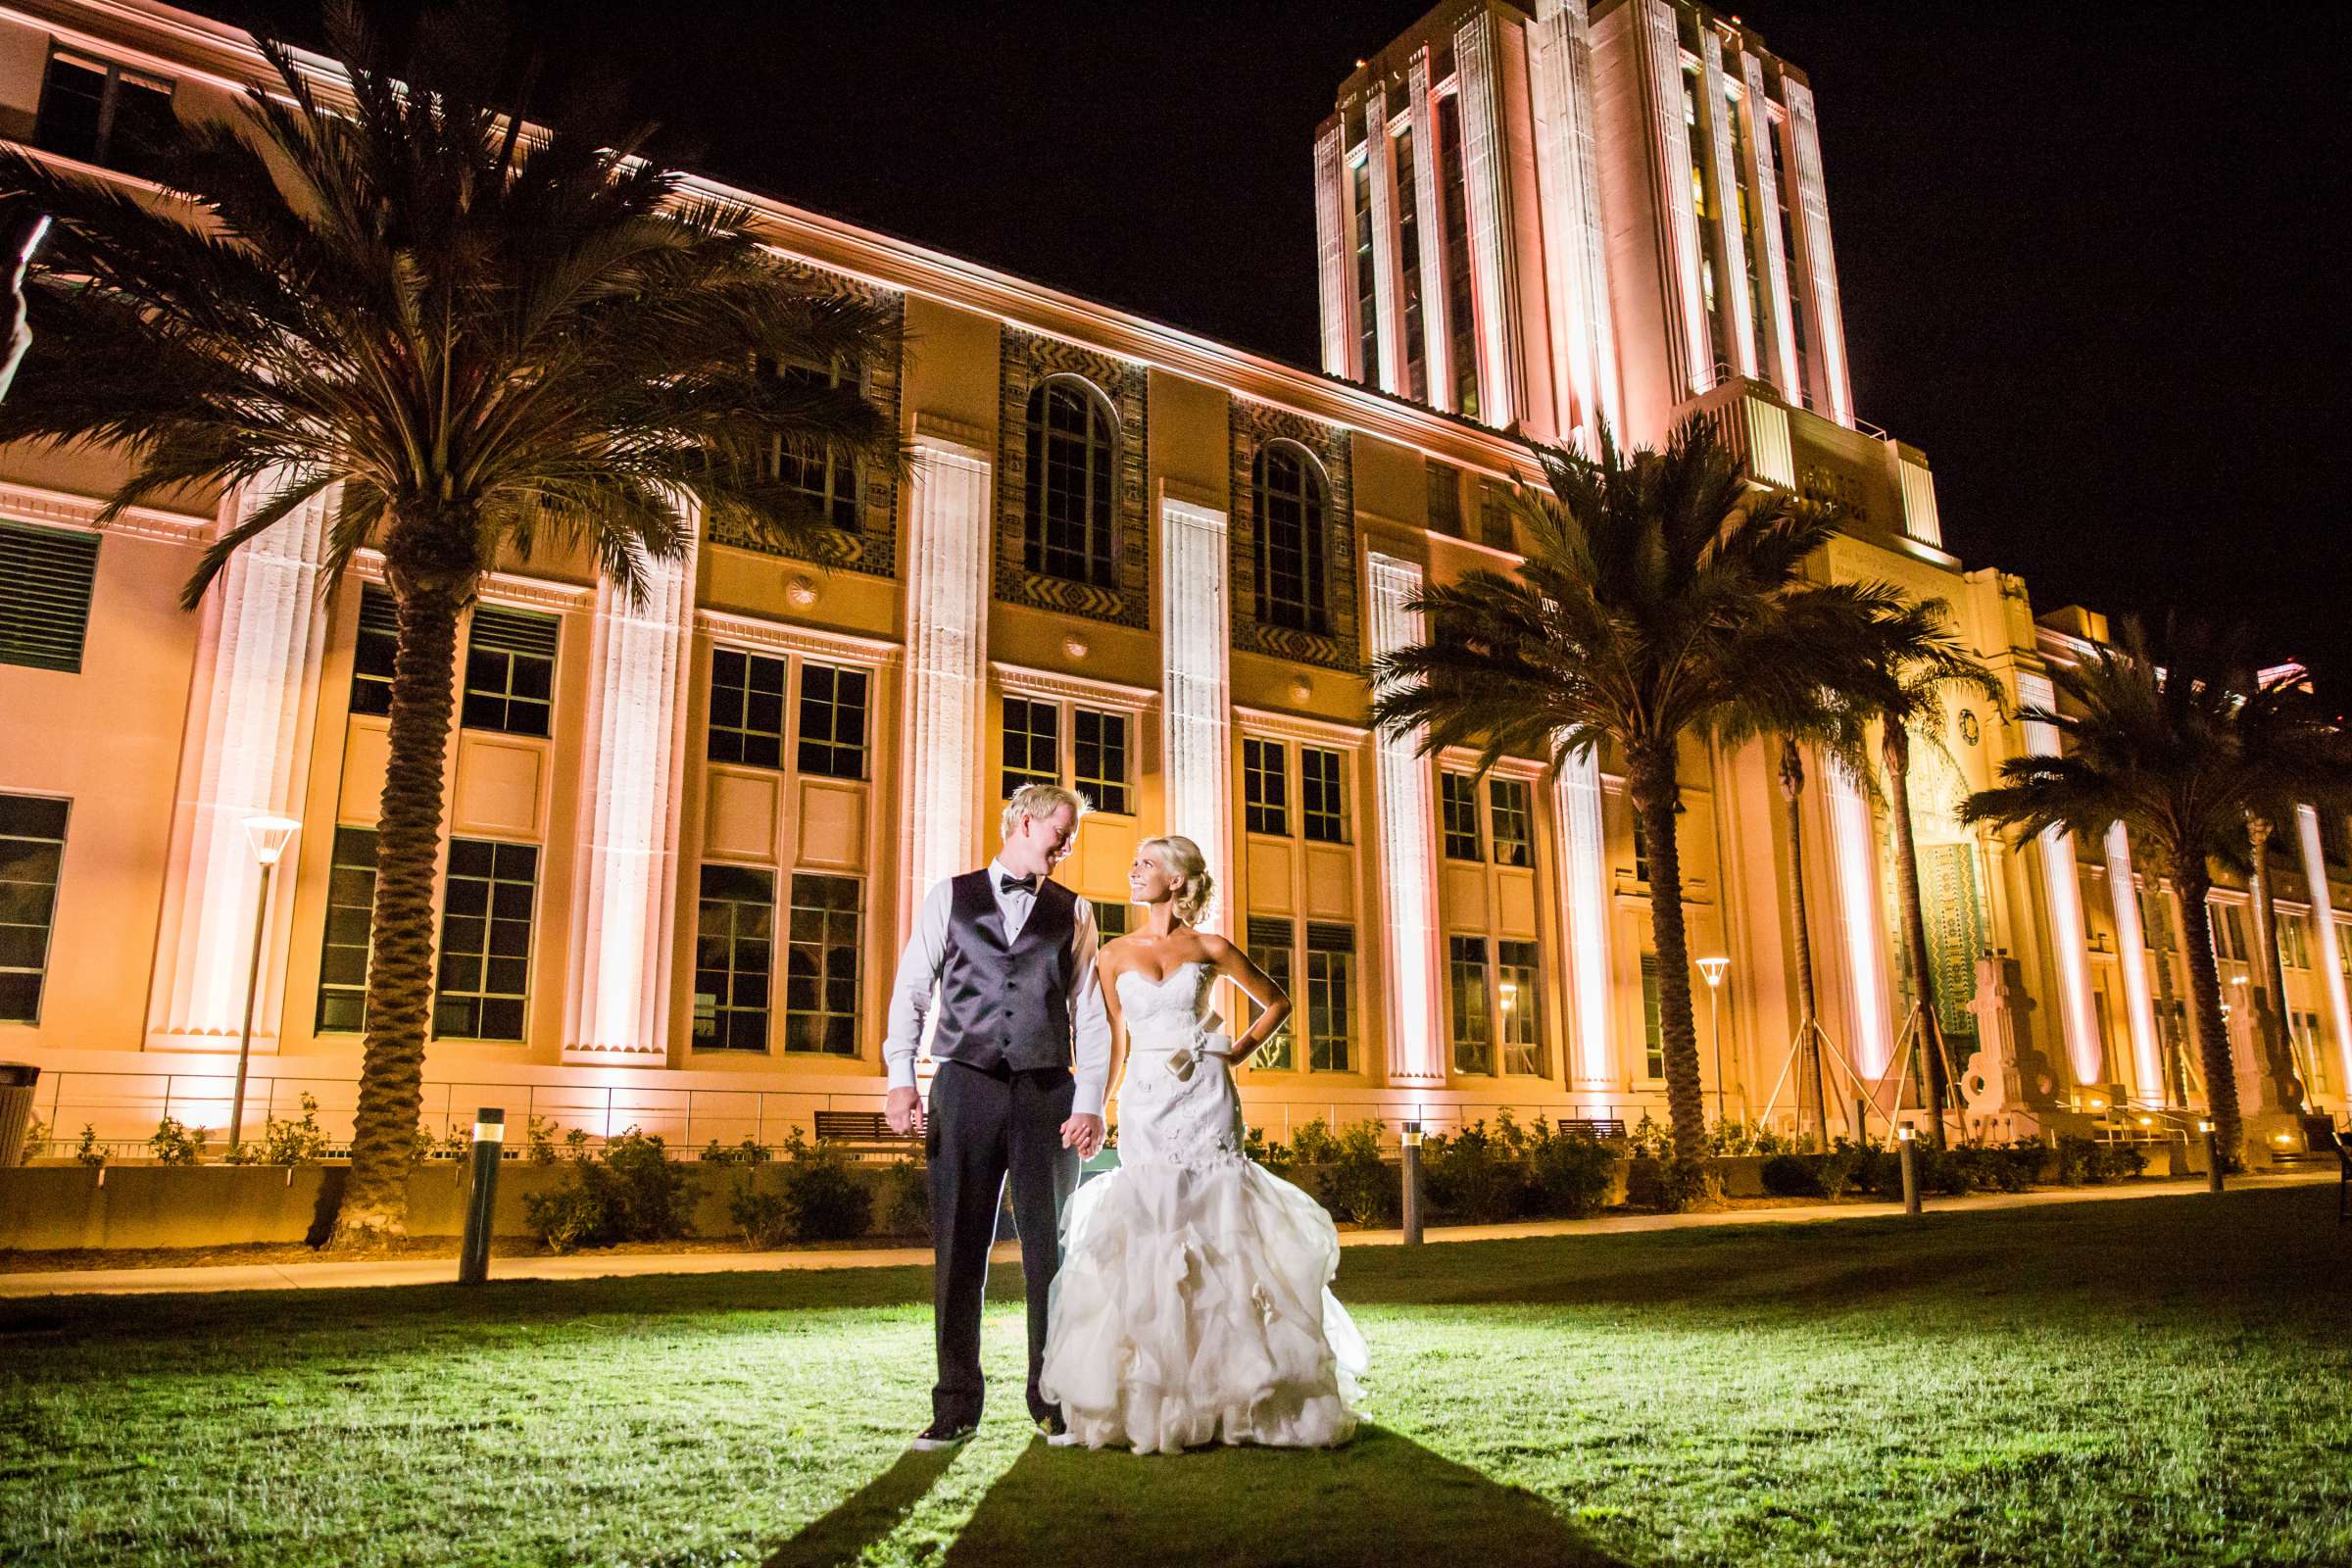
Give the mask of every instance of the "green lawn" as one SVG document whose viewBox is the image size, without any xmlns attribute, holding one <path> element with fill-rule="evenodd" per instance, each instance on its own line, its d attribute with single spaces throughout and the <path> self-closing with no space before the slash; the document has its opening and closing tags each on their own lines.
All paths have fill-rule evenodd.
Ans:
<svg viewBox="0 0 2352 1568">
<path fill-rule="evenodd" d="M 0 1563 L 632 1563 L 1013 1562 L 1045 1568 L 1208 1563 L 2062 1564 L 2352 1564 L 2352 1233 L 2334 1225 L 2332 1191 L 2307 1187 L 1969 1215 L 1350 1250 L 1340 1282 L 1373 1348 L 1373 1427 L 1340 1453 L 1217 1452 L 1159 1459 L 1044 1448 L 1018 1420 L 1016 1272 L 1003 1271 L 987 1333 L 994 1405 L 980 1440 L 954 1456 L 906 1456 L 931 1376 L 927 1271 L 861 1271 L 0 1304 Z"/>
</svg>

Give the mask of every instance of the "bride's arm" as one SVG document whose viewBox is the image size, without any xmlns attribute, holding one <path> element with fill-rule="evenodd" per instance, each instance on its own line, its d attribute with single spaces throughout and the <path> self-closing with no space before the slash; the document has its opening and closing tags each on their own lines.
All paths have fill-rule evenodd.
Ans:
<svg viewBox="0 0 2352 1568">
<path fill-rule="evenodd" d="M 1111 1053 L 1106 1082 L 1113 1097 L 1119 1087 L 1126 1050 L 1123 1011 L 1115 983 L 1116 974 L 1126 966 L 1114 956 L 1112 950 L 1122 939 L 1116 939 L 1099 951 L 1095 960 L 1099 987 L 1105 1007 L 1111 1034 Z"/>
<path fill-rule="evenodd" d="M 1283 1026 L 1294 1009 L 1289 995 L 1242 950 L 1223 937 L 1202 934 L 1215 973 L 1239 987 L 1261 1009 L 1250 1029 L 1236 1037 L 1231 1059 L 1235 1066 L 1246 1064 Z"/>
</svg>

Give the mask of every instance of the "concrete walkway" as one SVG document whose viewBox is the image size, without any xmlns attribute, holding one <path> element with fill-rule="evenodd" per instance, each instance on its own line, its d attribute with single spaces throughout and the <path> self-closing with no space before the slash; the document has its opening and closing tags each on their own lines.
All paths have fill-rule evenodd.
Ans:
<svg viewBox="0 0 2352 1568">
<path fill-rule="evenodd" d="M 0 1299 L 67 1295 L 115 1295 L 389 1287 L 453 1283 L 458 1260 L 452 1256 L 375 1261 L 330 1261 L 0 1273 Z M 650 1252 L 493 1257 L 489 1274 L 496 1281 L 573 1280 L 627 1276 L 928 1266 L 933 1258 L 928 1247 L 841 1250 Z M 1706 1213 L 1610 1215 L 1596 1218 L 1432 1228 L 1426 1238 L 1432 1244 L 1576 1235 L 1613 1235 L 1716 1226 L 1831 1222 L 1900 1214 L 1899 1203 L 1817 1203 Z M 1931 1213 L 1970 1213 L 2204 1193 L 2202 1177 L 2185 1180 L 2145 1179 L 2115 1187 L 2090 1187 L 1930 1200 Z M 2333 1182 L 2330 1171 L 2233 1177 L 2231 1193 Z M 1396 1229 L 1342 1232 L 1345 1248 L 1396 1246 L 1403 1239 Z M 1002 1243 L 991 1255 L 999 1263 L 1018 1263 L 1017 1246 Z"/>
</svg>

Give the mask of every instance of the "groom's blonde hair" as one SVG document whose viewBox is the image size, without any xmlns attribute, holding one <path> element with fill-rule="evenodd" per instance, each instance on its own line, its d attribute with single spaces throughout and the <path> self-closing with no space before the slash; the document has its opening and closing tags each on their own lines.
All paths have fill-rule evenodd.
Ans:
<svg viewBox="0 0 2352 1568">
<path fill-rule="evenodd" d="M 1001 822 L 1001 839 L 1009 842 L 1023 818 L 1038 820 L 1048 818 L 1059 808 L 1069 807 L 1075 820 L 1082 820 L 1091 808 L 1089 803 L 1076 792 L 1055 784 L 1030 783 L 1017 788 L 1004 806 Z"/>
</svg>

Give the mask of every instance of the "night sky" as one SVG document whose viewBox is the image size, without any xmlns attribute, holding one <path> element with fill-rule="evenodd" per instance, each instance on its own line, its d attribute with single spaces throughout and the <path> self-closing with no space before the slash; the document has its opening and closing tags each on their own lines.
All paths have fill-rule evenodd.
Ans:
<svg viewBox="0 0 2352 1568">
<path fill-rule="evenodd" d="M 2274 653 L 2306 659 L 2338 695 L 2352 671 L 2352 575 L 2341 541 L 2352 433 L 2339 381 L 2352 368 L 2339 245 L 2322 253 L 2328 212 L 2345 206 L 2346 135 L 2325 12 L 2275 8 L 1876 4 L 1750 0 L 1739 12 L 1815 83 L 1858 413 L 1925 450 L 1936 471 L 1945 544 L 1971 567 L 1994 564 L 2027 576 L 2037 611 L 2079 602 L 2113 612 L 2180 607 L 2255 624 Z M 1310 368 L 1318 362 L 1309 144 L 1339 79 L 1426 9 L 1414 0 L 1340 5 L 989 7 L 567 0 L 517 6 L 517 31 L 544 43 L 549 80 L 564 89 L 599 80 L 663 128 L 665 156 L 754 189 Z M 274 0 L 262 13 L 303 37 L 316 33 L 317 5 Z"/>
</svg>

